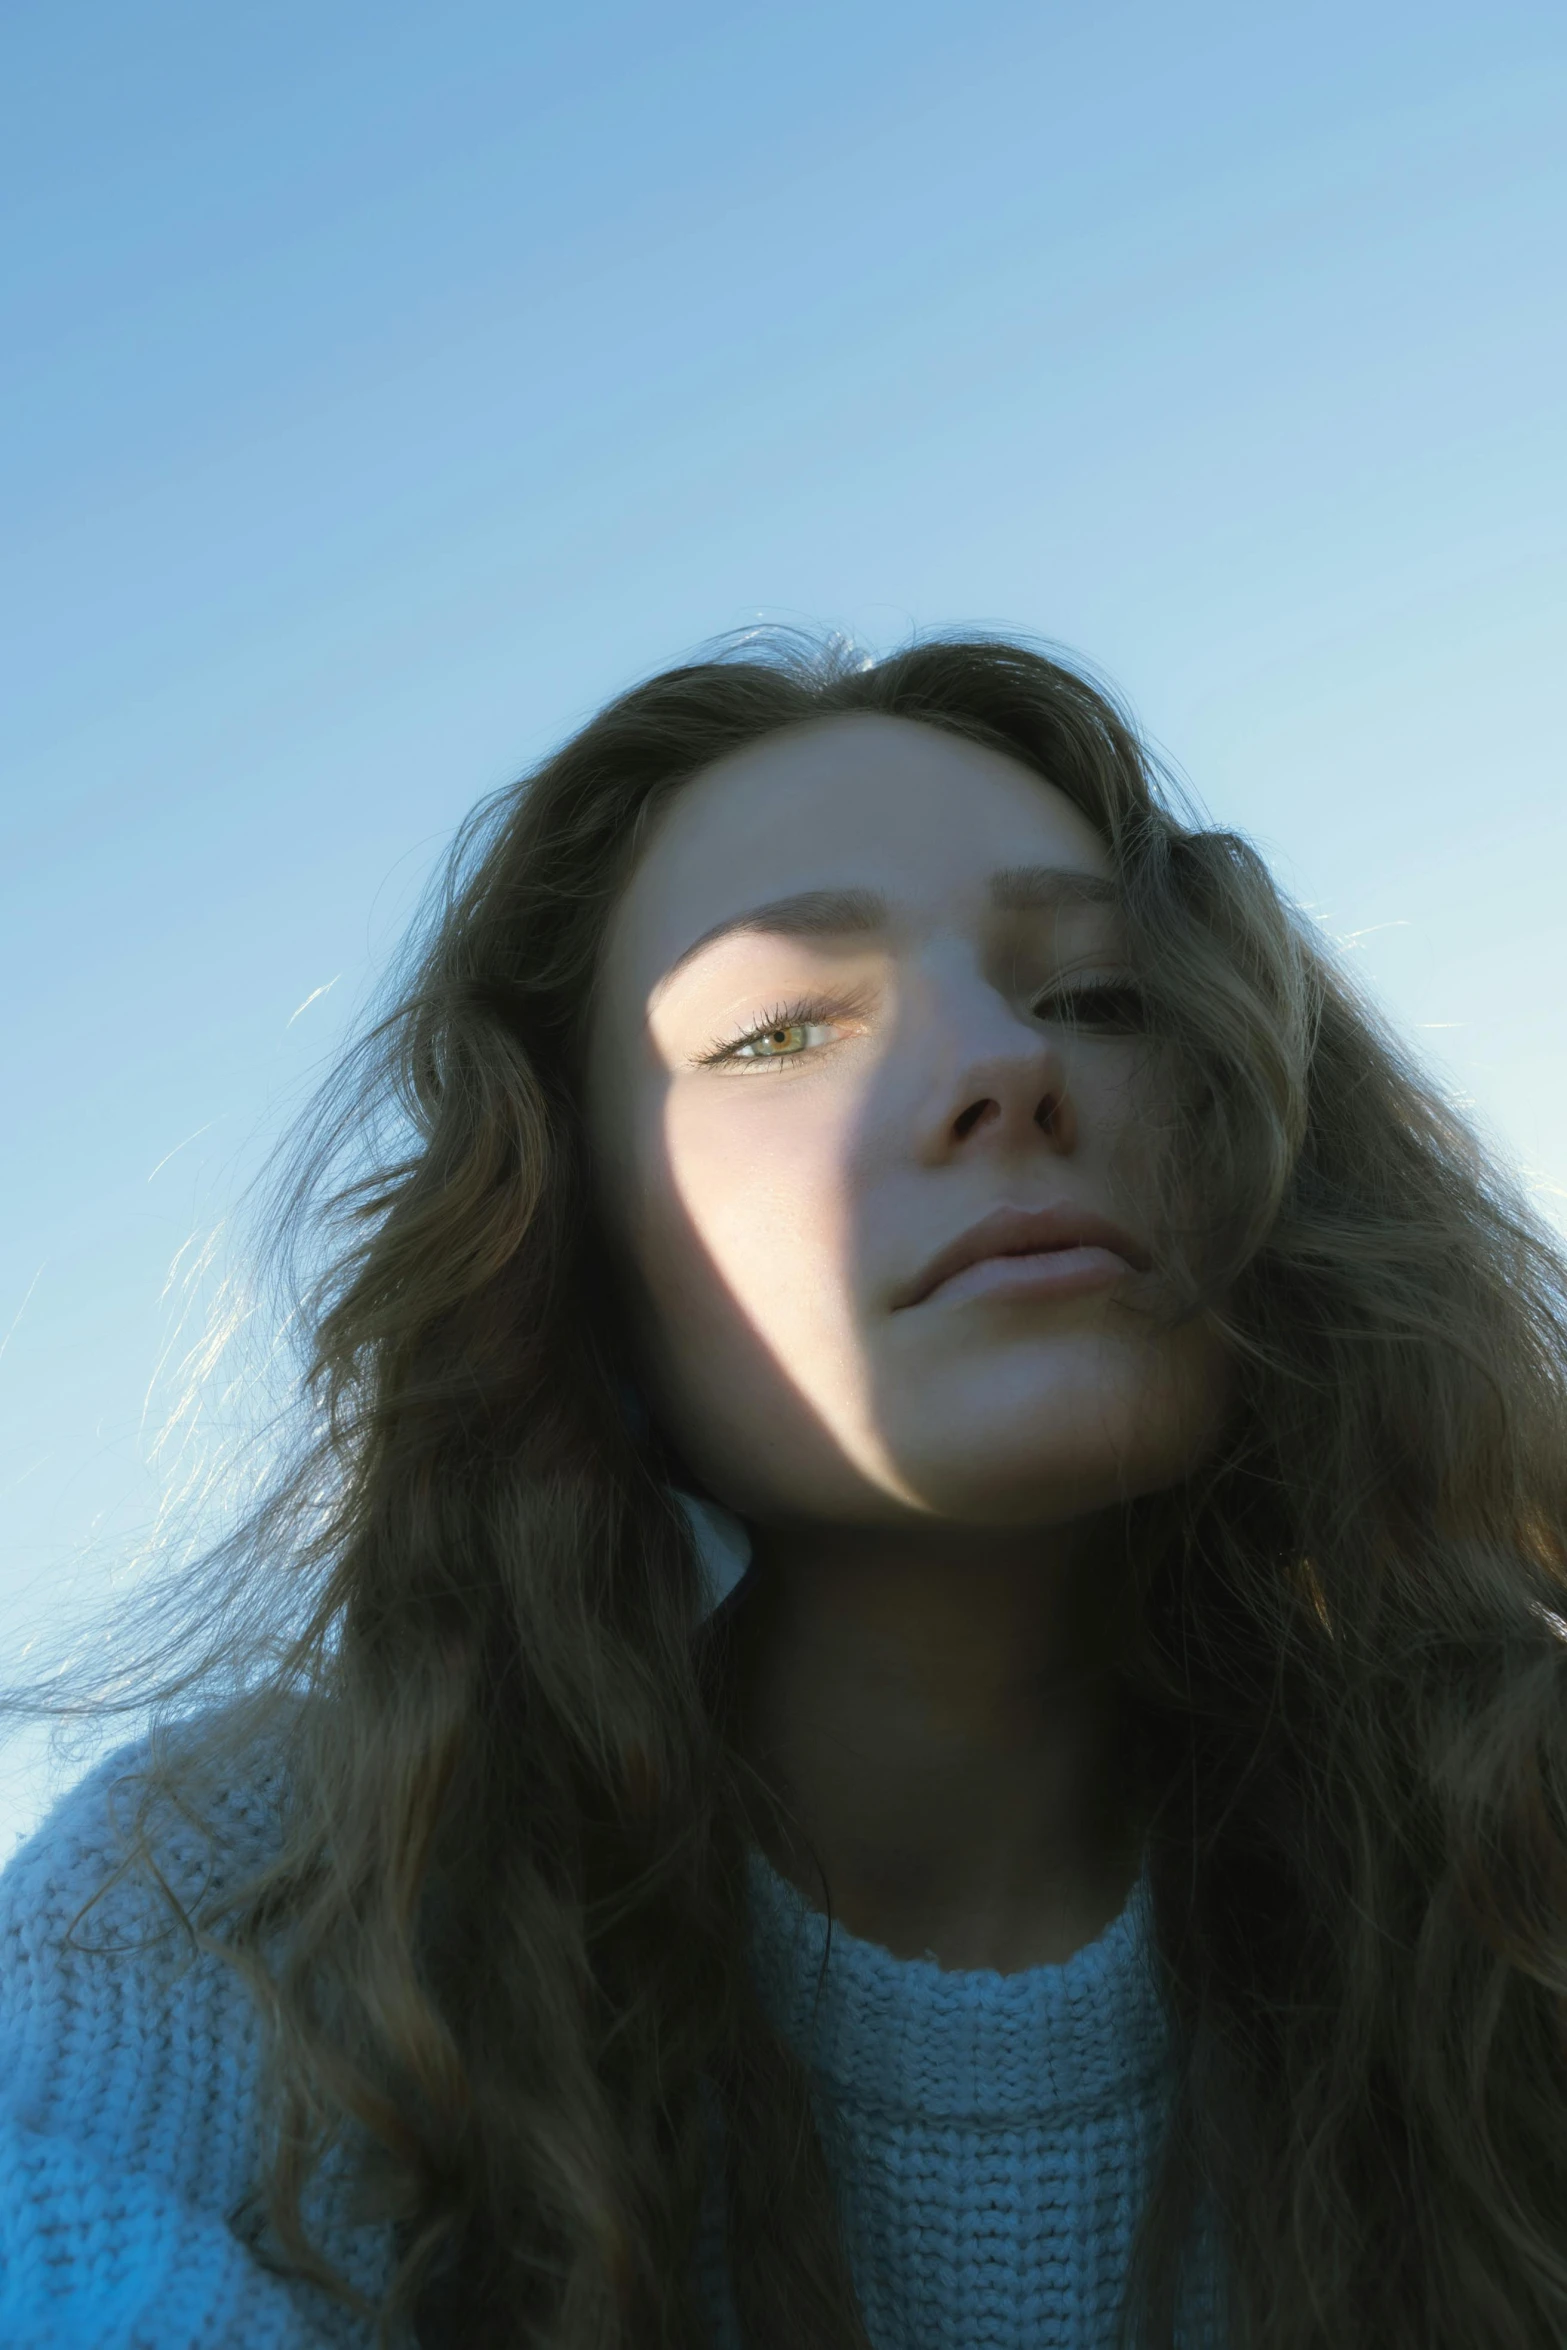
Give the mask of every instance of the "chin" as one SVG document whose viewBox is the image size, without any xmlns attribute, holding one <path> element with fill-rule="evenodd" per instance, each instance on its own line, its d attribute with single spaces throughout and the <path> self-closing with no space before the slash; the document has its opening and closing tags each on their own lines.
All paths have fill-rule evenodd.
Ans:
<svg viewBox="0 0 1567 2350">
<path fill-rule="evenodd" d="M 907 1483 L 934 1512 L 945 1517 L 998 1527 L 1061 1523 L 1177 1486 L 1210 1452 L 1220 1424 L 1219 1401 L 1198 1382 L 1173 1391 L 1169 1381 L 1052 1384 L 1040 1392 L 955 1398 L 894 1448 Z"/>
<path fill-rule="evenodd" d="M 1102 1513 L 1172 1481 L 1150 1464 L 1142 1477 L 1130 1472 L 1124 1462 L 1085 1460 L 1081 1455 L 1041 1458 L 1037 1452 L 1030 1460 L 996 1457 L 988 1461 L 932 1462 L 918 1479 L 910 1479 L 931 1517 L 950 1524 L 1001 1530 L 1064 1525 Z"/>
</svg>

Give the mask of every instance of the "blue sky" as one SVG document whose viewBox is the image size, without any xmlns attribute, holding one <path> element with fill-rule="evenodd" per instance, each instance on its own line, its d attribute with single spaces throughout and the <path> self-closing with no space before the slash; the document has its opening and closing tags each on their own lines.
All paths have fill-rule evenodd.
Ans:
<svg viewBox="0 0 1567 2350">
<path fill-rule="evenodd" d="M 0 895 L 7 1131 L 0 1184 L 0 1634 L 13 1644 L 95 1596 L 150 1519 L 170 1262 L 216 1225 L 360 1005 L 458 819 L 629 679 L 758 617 L 849 628 L 874 647 L 937 623 L 1006 624 L 1062 641 L 1109 673 L 1212 814 L 1253 836 L 1559 1220 L 1567 1222 L 1566 791 L 1559 719 L 1567 597 L 1567 18 L 1559 7 L 1079 5 L 760 7 L 275 4 L 263 9 L 13 0 L 0 29 L 0 253 L 7 320 L 0 400 L 0 649 L 6 709 Z M 5 1778 L 0 1836 L 34 1816 L 46 1778 L 32 1758 Z"/>
</svg>

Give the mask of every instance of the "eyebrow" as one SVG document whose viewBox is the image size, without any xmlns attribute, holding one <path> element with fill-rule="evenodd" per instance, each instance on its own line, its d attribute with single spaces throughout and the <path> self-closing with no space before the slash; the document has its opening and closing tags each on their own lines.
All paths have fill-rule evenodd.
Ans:
<svg viewBox="0 0 1567 2350">
<path fill-rule="evenodd" d="M 863 888 L 805 890 L 772 900 L 725 919 L 705 931 L 671 963 L 663 977 L 665 983 L 709 946 L 731 934 L 756 933 L 798 937 L 813 937 L 874 934 L 887 928 L 888 906 L 881 892 Z"/>
<path fill-rule="evenodd" d="M 1116 906 L 1121 898 L 1115 881 L 1071 868 L 1029 865 L 1004 868 L 991 877 L 990 898 L 996 911 L 1015 912 L 1046 910 L 1063 903 Z"/>
<path fill-rule="evenodd" d="M 884 932 L 889 922 L 888 902 L 881 892 L 867 888 L 808 889 L 771 900 L 720 921 L 702 934 L 675 959 L 664 974 L 661 986 L 715 942 L 733 934 L 757 933 L 794 937 L 865 936 Z M 1043 911 L 1064 903 L 1115 904 L 1119 894 L 1114 882 L 1073 868 L 1027 865 L 1002 868 L 991 877 L 989 895 L 993 907 L 1000 912 Z"/>
</svg>

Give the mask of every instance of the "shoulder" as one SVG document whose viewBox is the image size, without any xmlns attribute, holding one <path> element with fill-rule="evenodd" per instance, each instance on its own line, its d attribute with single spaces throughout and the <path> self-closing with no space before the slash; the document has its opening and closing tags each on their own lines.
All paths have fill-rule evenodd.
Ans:
<svg viewBox="0 0 1567 2350">
<path fill-rule="evenodd" d="M 301 2283 L 269 2273 L 258 2198 L 265 2022 L 246 1980 L 221 1950 L 221 1905 L 280 1850 L 290 1797 L 286 1739 L 259 1739 L 247 1747 L 229 1716 L 205 1716 L 118 1750 L 70 1791 L 0 1876 L 0 2340 L 31 2350 L 78 2339 L 129 2350 L 213 2350 L 229 2344 L 292 2350 L 363 2339 L 358 2321 Z M 373 2297 L 383 2284 L 387 2245 L 338 2207 L 333 2181 L 315 2234 L 335 2266 Z"/>
<path fill-rule="evenodd" d="M 10 2111 L 45 2129 L 63 2129 L 109 2148 L 134 2146 L 161 2169 L 200 2171 L 239 2191 L 252 2151 L 254 2104 L 262 2054 L 261 2018 L 240 1973 L 201 1937 L 202 1919 L 279 1849 L 286 1798 L 286 1762 L 278 1742 L 258 1742 L 238 1772 L 219 1758 L 230 1752 L 222 1717 L 209 1715 L 120 1748 L 65 1795 L 0 1876 L 0 2090 Z"/>
<path fill-rule="evenodd" d="M 231 1716 L 218 1711 L 180 1722 L 121 1747 L 84 1776 L 57 1804 L 0 1875 L 0 1986 L 16 1961 L 116 1947 L 125 1951 L 180 1941 L 190 1950 L 190 1928 L 274 1856 L 280 1847 L 288 1786 L 287 1741 L 281 1732 L 251 1737 L 236 1757 Z"/>
</svg>

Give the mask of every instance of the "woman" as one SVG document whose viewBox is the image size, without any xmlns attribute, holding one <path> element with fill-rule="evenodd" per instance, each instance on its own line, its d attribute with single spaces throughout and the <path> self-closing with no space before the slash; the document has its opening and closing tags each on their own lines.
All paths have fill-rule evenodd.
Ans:
<svg viewBox="0 0 1567 2350">
<path fill-rule="evenodd" d="M 311 1427 L 286 1475 L 219 1558 L 232 1604 L 202 1621 L 215 1707 L 186 1670 L 164 1734 L 86 1780 L 4 1879 L 2 2334 L 7 2343 L 747 2345 L 1255 2344 L 1258 2350 L 1517 2350 L 1567 2339 L 1567 2143 L 1563 2099 L 1567 1327 L 1561 1260 L 1235 837 L 1180 822 L 1115 704 L 1073 668 L 1006 641 L 930 641 L 875 664 L 785 638 L 670 672 L 626 695 L 468 825 L 399 1003 L 350 1070 L 295 1223 L 337 1165 L 339 1251 L 309 1301 Z M 725 1527 L 750 1563 L 711 1580 Z"/>
</svg>

